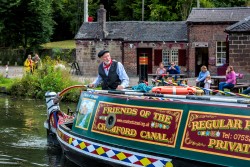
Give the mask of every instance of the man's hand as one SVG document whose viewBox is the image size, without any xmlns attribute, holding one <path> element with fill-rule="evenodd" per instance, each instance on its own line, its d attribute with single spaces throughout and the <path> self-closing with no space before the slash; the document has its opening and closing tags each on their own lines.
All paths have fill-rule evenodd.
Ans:
<svg viewBox="0 0 250 167">
<path fill-rule="evenodd" d="M 89 88 L 93 88 L 94 86 L 94 84 L 89 84 L 88 86 Z"/>
<path fill-rule="evenodd" d="M 116 89 L 117 90 L 121 90 L 125 88 L 121 85 L 118 85 Z"/>
</svg>

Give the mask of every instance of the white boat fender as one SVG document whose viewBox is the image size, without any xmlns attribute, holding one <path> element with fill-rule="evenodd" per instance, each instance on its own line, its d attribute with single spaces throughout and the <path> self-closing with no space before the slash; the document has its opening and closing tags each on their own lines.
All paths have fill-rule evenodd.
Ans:
<svg viewBox="0 0 250 167">
<path fill-rule="evenodd" d="M 59 102 L 60 98 L 59 100 L 57 93 L 53 92 L 46 92 L 45 94 L 47 109 L 47 116 L 49 117 L 50 114 L 55 111 L 60 111 Z"/>
</svg>

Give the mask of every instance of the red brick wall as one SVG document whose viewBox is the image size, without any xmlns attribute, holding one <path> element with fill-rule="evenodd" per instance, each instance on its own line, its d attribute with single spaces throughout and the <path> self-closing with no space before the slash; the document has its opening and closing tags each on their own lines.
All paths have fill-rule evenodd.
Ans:
<svg viewBox="0 0 250 167">
<path fill-rule="evenodd" d="M 195 42 L 207 42 L 208 44 L 208 54 L 209 60 L 215 60 L 216 58 L 216 42 L 219 41 L 226 41 L 226 36 L 228 35 L 224 32 L 226 27 L 230 26 L 228 25 L 188 25 L 188 36 L 189 40 L 188 49 L 188 57 L 189 57 L 187 61 L 188 66 L 187 69 L 190 77 L 194 77 L 195 73 L 195 48 L 193 44 Z M 211 63 L 212 62 L 213 61 L 209 61 L 210 63 L 208 66 L 209 71 L 212 75 L 217 74 L 217 69 L 216 65 Z"/>
<path fill-rule="evenodd" d="M 247 80 L 245 81 L 250 82 L 250 34 L 246 34 L 240 33 L 238 34 L 230 34 L 229 37 L 229 64 L 233 66 L 235 71 L 244 74 L 244 80 Z"/>
</svg>

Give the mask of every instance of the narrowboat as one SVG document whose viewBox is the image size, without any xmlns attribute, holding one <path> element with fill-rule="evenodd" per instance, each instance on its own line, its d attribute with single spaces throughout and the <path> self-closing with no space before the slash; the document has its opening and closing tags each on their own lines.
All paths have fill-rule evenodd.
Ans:
<svg viewBox="0 0 250 167">
<path fill-rule="evenodd" d="M 47 112 L 48 116 L 44 124 L 49 136 L 54 136 L 60 145 L 64 153 L 67 158 L 82 167 L 85 160 L 89 158 L 114 166 L 153 167 L 202 166 L 250 166 L 250 99 L 242 97 L 214 96 L 176 95 L 137 92 L 132 90 L 114 91 L 84 89 L 81 93 L 76 110 L 72 116 L 67 115 L 60 110 L 59 103 L 60 98 L 63 93 L 47 92 L 46 94 Z"/>
</svg>

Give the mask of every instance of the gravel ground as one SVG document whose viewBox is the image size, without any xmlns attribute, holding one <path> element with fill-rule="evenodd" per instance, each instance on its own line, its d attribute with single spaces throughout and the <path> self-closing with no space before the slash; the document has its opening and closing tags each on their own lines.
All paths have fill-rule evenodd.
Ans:
<svg viewBox="0 0 250 167">
<path fill-rule="evenodd" d="M 9 66 L 8 78 L 22 77 L 24 72 L 24 68 L 21 66 Z M 92 82 L 95 78 L 97 76 L 86 76 L 72 75 L 72 78 L 77 80 L 83 83 L 88 82 Z M 129 76 L 130 80 L 130 86 L 138 85 L 139 77 L 135 76 Z M 195 84 L 195 78 L 188 78 L 188 85 L 194 86 Z M 0 66 L 0 74 L 4 75 L 5 77 L 5 66 Z M 151 79 L 149 76 L 149 85 L 151 85 Z"/>
</svg>

